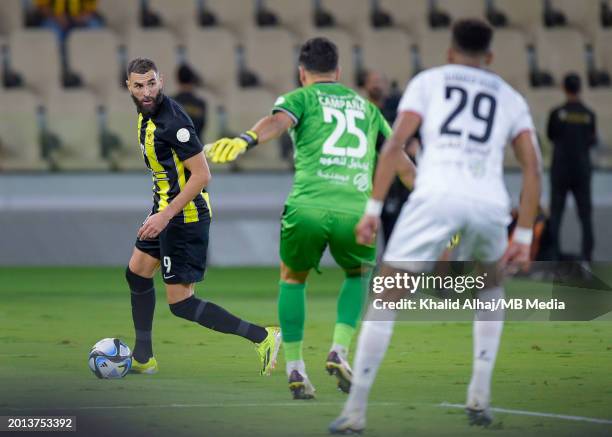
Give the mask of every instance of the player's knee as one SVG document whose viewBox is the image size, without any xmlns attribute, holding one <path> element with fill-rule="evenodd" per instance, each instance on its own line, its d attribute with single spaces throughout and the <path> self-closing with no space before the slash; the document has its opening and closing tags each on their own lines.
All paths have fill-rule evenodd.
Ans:
<svg viewBox="0 0 612 437">
<path fill-rule="evenodd" d="M 197 319 L 201 313 L 204 308 L 199 308 L 205 306 L 206 302 L 201 300 L 198 302 L 193 295 L 192 295 L 184 299 L 173 303 L 169 303 L 169 307 L 171 312 L 174 316 L 192 321 Z"/>
<path fill-rule="evenodd" d="M 125 274 L 126 280 L 132 293 L 139 294 L 143 294 L 152 291 L 154 288 L 154 282 L 152 278 L 146 278 L 138 275 L 131 270 L 129 266 L 127 266 Z"/>
<path fill-rule="evenodd" d="M 280 275 L 280 279 L 284 282 L 292 284 L 300 284 L 305 283 L 308 275 L 309 271 L 295 271 L 282 262 L 281 261 Z"/>
</svg>

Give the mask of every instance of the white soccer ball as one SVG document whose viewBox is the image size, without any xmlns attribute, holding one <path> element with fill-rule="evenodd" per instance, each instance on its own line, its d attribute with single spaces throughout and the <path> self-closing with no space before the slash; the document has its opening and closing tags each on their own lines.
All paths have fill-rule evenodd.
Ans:
<svg viewBox="0 0 612 437">
<path fill-rule="evenodd" d="M 89 367 L 98 378 L 105 379 L 111 379 L 122 378 L 127 374 L 131 367 L 132 361 L 130 348 L 120 340 L 116 338 L 106 338 L 97 342 L 92 348 L 90 352 L 88 361 Z"/>
</svg>

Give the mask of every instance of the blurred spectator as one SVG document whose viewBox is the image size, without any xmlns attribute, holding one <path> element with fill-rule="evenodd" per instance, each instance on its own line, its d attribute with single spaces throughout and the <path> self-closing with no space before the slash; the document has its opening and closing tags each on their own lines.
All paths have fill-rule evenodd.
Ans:
<svg viewBox="0 0 612 437">
<path fill-rule="evenodd" d="M 402 95 L 401 91 L 398 87 L 396 82 L 393 81 L 388 95 L 384 102 L 383 106 L 381 109 L 383 116 L 391 123 L 395 120 L 397 113 L 397 108 L 401 99 Z"/>
<path fill-rule="evenodd" d="M 393 124 L 396 117 L 397 107 L 401 96 L 396 87 L 390 89 L 388 80 L 382 73 L 375 71 L 368 71 L 365 76 L 364 83 L 364 90 L 369 100 L 380 109 L 383 115 L 390 124 Z M 384 241 L 386 245 L 397 220 L 402 207 L 411 192 L 404 185 L 399 178 L 396 178 L 390 188 L 386 198 L 381 216 L 381 221 Z M 414 162 L 419 146 L 419 142 L 417 138 L 412 138 L 406 145 L 405 151 Z M 377 151 L 381 148 L 384 140 L 380 137 L 377 144 Z"/>
<path fill-rule="evenodd" d="M 183 64 L 177 69 L 177 79 L 179 86 L 179 92 L 174 98 L 184 109 L 193 121 L 196 133 L 201 140 L 203 140 L 203 132 L 206 128 L 207 116 L 207 106 L 206 101 L 195 94 L 195 87 L 201 85 L 201 81 L 197 74 L 187 65 Z"/>
<path fill-rule="evenodd" d="M 568 74 L 564 79 L 564 89 L 566 96 L 566 101 L 563 105 L 552 110 L 548 122 L 547 134 L 554 147 L 551 171 L 551 215 L 550 219 L 551 235 L 553 242 L 553 255 L 556 260 L 562 259 L 560 243 L 560 227 L 564 210 L 566 197 L 569 191 L 573 194 L 582 228 L 582 258 L 585 262 L 591 260 L 594 243 L 592 223 L 591 175 L 590 149 L 596 142 L 596 118 L 594 113 L 582 103 L 580 96 L 581 88 L 581 81 L 579 76 L 575 74 Z"/>
<path fill-rule="evenodd" d="M 366 93 L 369 100 L 380 109 L 382 109 L 389 94 L 389 83 L 386 77 L 380 72 L 372 70 L 367 72 L 366 73 L 364 81 L 364 90 Z"/>
<path fill-rule="evenodd" d="M 98 28 L 104 26 L 104 21 L 97 9 L 97 0 L 33 0 L 33 8 L 28 15 L 28 25 L 47 27 L 54 31 L 58 36 L 59 40 L 63 43 L 70 30 L 77 28 Z"/>
<path fill-rule="evenodd" d="M 97 0 L 33 0 L 32 3 L 33 8 L 28 12 L 26 21 L 29 26 L 43 27 L 51 30 L 57 35 L 59 43 L 60 53 L 65 82 L 70 81 L 67 77 L 69 68 L 68 69 L 69 62 L 67 58 L 66 43 L 66 39 L 71 30 L 75 28 L 99 28 L 104 26 L 104 20 L 97 10 Z"/>
</svg>

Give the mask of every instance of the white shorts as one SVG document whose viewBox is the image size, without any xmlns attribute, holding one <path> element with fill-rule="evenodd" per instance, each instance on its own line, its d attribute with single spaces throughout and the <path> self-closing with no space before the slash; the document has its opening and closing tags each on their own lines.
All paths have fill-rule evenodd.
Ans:
<svg viewBox="0 0 612 437">
<path fill-rule="evenodd" d="M 452 259 L 458 261 L 474 260 L 488 263 L 495 262 L 501 258 L 508 244 L 507 227 L 510 221 L 509 211 L 505 208 L 487 203 L 479 202 L 475 199 L 439 194 L 432 195 L 413 195 L 405 203 L 389 240 L 383 259 L 385 263 L 398 268 L 415 272 L 428 270 L 425 266 L 438 260 L 447 247 L 452 236 L 459 232 L 461 240 Z"/>
</svg>

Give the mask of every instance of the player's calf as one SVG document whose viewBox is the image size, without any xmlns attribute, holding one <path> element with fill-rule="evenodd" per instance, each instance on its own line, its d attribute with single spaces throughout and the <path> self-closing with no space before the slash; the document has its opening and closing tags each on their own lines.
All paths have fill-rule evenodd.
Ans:
<svg viewBox="0 0 612 437">
<path fill-rule="evenodd" d="M 148 362 L 153 356 L 152 345 L 152 323 L 155 305 L 155 292 L 153 279 L 140 276 L 134 272 L 128 267 L 125 274 L 131 293 L 132 316 L 135 329 L 135 334 L 136 340 L 132 356 L 137 362 L 144 363 Z"/>
<path fill-rule="evenodd" d="M 203 300 L 192 295 L 183 300 L 169 305 L 171 311 L 175 316 L 198 323 L 203 326 L 218 332 L 237 335 L 241 336 L 255 343 L 260 343 L 264 341 L 268 335 L 266 329 L 260 326 L 252 324 L 237 317 L 227 311 L 223 308 L 209 301 Z"/>
</svg>

